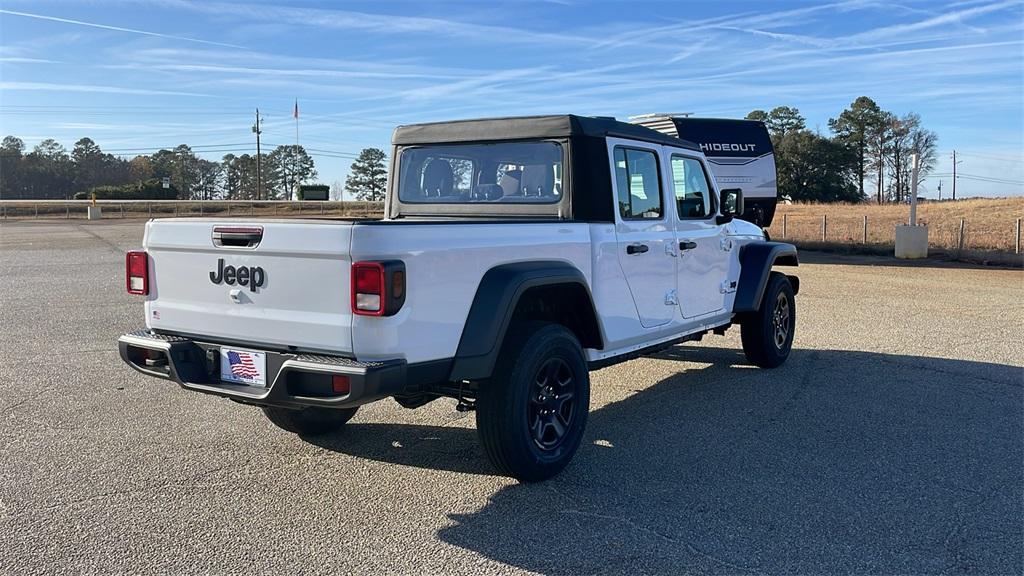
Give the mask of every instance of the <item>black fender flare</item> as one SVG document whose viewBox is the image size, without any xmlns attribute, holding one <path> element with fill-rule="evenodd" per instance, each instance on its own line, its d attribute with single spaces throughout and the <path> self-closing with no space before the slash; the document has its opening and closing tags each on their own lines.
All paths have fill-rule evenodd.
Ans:
<svg viewBox="0 0 1024 576">
<path fill-rule="evenodd" d="M 754 312 L 759 309 L 768 280 L 773 266 L 799 266 L 797 251 L 795 245 L 779 242 L 757 241 L 741 246 L 739 255 L 741 269 L 733 309 L 734 313 Z M 798 291 L 799 284 L 795 277 L 790 277 L 794 285 L 794 292 Z"/>
<path fill-rule="evenodd" d="M 450 381 L 478 380 L 490 377 L 512 318 L 521 297 L 527 290 L 540 286 L 575 284 L 582 286 L 586 293 L 592 311 L 596 312 L 586 279 L 581 271 L 570 264 L 559 261 L 529 261 L 498 265 L 487 271 L 482 278 L 469 311 L 453 363 L 450 377 Z"/>
</svg>

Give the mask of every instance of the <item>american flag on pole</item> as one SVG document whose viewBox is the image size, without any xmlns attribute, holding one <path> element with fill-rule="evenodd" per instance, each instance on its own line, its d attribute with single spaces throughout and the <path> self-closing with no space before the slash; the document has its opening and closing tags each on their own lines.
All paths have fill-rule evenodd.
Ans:
<svg viewBox="0 0 1024 576">
<path fill-rule="evenodd" d="M 251 353 L 230 351 L 227 354 L 232 374 L 238 377 L 245 378 L 255 378 L 259 376 L 259 372 L 255 365 Z"/>
<path fill-rule="evenodd" d="M 296 98 L 295 102 L 293 114 L 293 118 L 297 120 L 299 117 L 299 109 L 297 100 Z"/>
</svg>

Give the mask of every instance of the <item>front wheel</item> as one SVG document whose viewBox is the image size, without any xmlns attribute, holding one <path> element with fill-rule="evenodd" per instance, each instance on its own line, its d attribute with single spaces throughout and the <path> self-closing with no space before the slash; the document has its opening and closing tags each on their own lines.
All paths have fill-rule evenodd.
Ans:
<svg viewBox="0 0 1024 576">
<path fill-rule="evenodd" d="M 512 328 L 492 379 L 480 384 L 476 413 L 478 433 L 488 459 L 503 473 L 524 482 L 538 482 L 555 476 L 569 463 L 581 443 L 589 406 L 589 374 L 581 346 L 573 333 L 561 325 L 537 323 Z"/>
<path fill-rule="evenodd" d="M 337 431 L 353 417 L 357 411 L 358 407 L 343 409 L 326 408 L 320 407 L 289 408 L 268 406 L 263 408 L 264 415 L 275 425 L 284 430 L 304 436 L 314 436 L 326 434 Z"/>
<path fill-rule="evenodd" d="M 748 360 L 757 366 L 764 368 L 774 368 L 784 363 L 791 351 L 796 322 L 796 311 L 794 294 L 789 279 L 781 273 L 772 272 L 769 277 L 760 309 L 750 314 L 741 321 L 741 338 L 744 352 Z"/>
</svg>

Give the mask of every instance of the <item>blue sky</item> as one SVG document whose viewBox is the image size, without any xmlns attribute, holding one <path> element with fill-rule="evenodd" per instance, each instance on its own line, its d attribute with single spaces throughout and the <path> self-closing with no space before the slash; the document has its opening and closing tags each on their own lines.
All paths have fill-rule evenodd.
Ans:
<svg viewBox="0 0 1024 576">
<path fill-rule="evenodd" d="M 299 142 L 313 150 L 322 181 L 343 180 L 350 156 L 366 146 L 386 147 L 395 124 L 472 117 L 566 112 L 624 117 L 649 112 L 692 112 L 702 116 L 741 117 L 751 109 L 787 105 L 799 108 L 812 128 L 827 132 L 827 121 L 859 95 L 869 95 L 893 113 L 917 112 L 939 136 L 940 160 L 922 190 L 933 198 L 940 179 L 948 197 L 951 150 L 957 149 L 960 173 L 1008 183 L 967 179 L 958 181 L 958 196 L 1023 194 L 1024 165 L 1024 3 L 1017 1 L 888 2 L 867 0 L 832 2 L 541 2 L 227 2 L 192 0 L 71 2 L 3 0 L 0 23 L 0 133 L 21 136 L 29 147 L 50 136 L 69 147 L 81 136 L 90 136 L 106 150 L 129 155 L 187 142 L 209 159 L 253 150 L 252 115 L 257 105 L 265 115 L 263 141 L 269 145 L 295 143 L 292 106 L 300 100 Z"/>
</svg>

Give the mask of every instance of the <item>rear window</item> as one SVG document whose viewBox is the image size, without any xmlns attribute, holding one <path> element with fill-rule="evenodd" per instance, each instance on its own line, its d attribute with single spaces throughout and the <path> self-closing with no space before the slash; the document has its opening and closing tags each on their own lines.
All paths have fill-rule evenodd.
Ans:
<svg viewBox="0 0 1024 576">
<path fill-rule="evenodd" d="M 538 142 L 515 142 L 413 147 L 401 150 L 398 188 L 400 201 L 408 203 L 519 203 L 532 204 L 555 203 L 561 200 L 563 192 L 563 147 L 557 142 L 542 141 Z"/>
</svg>

